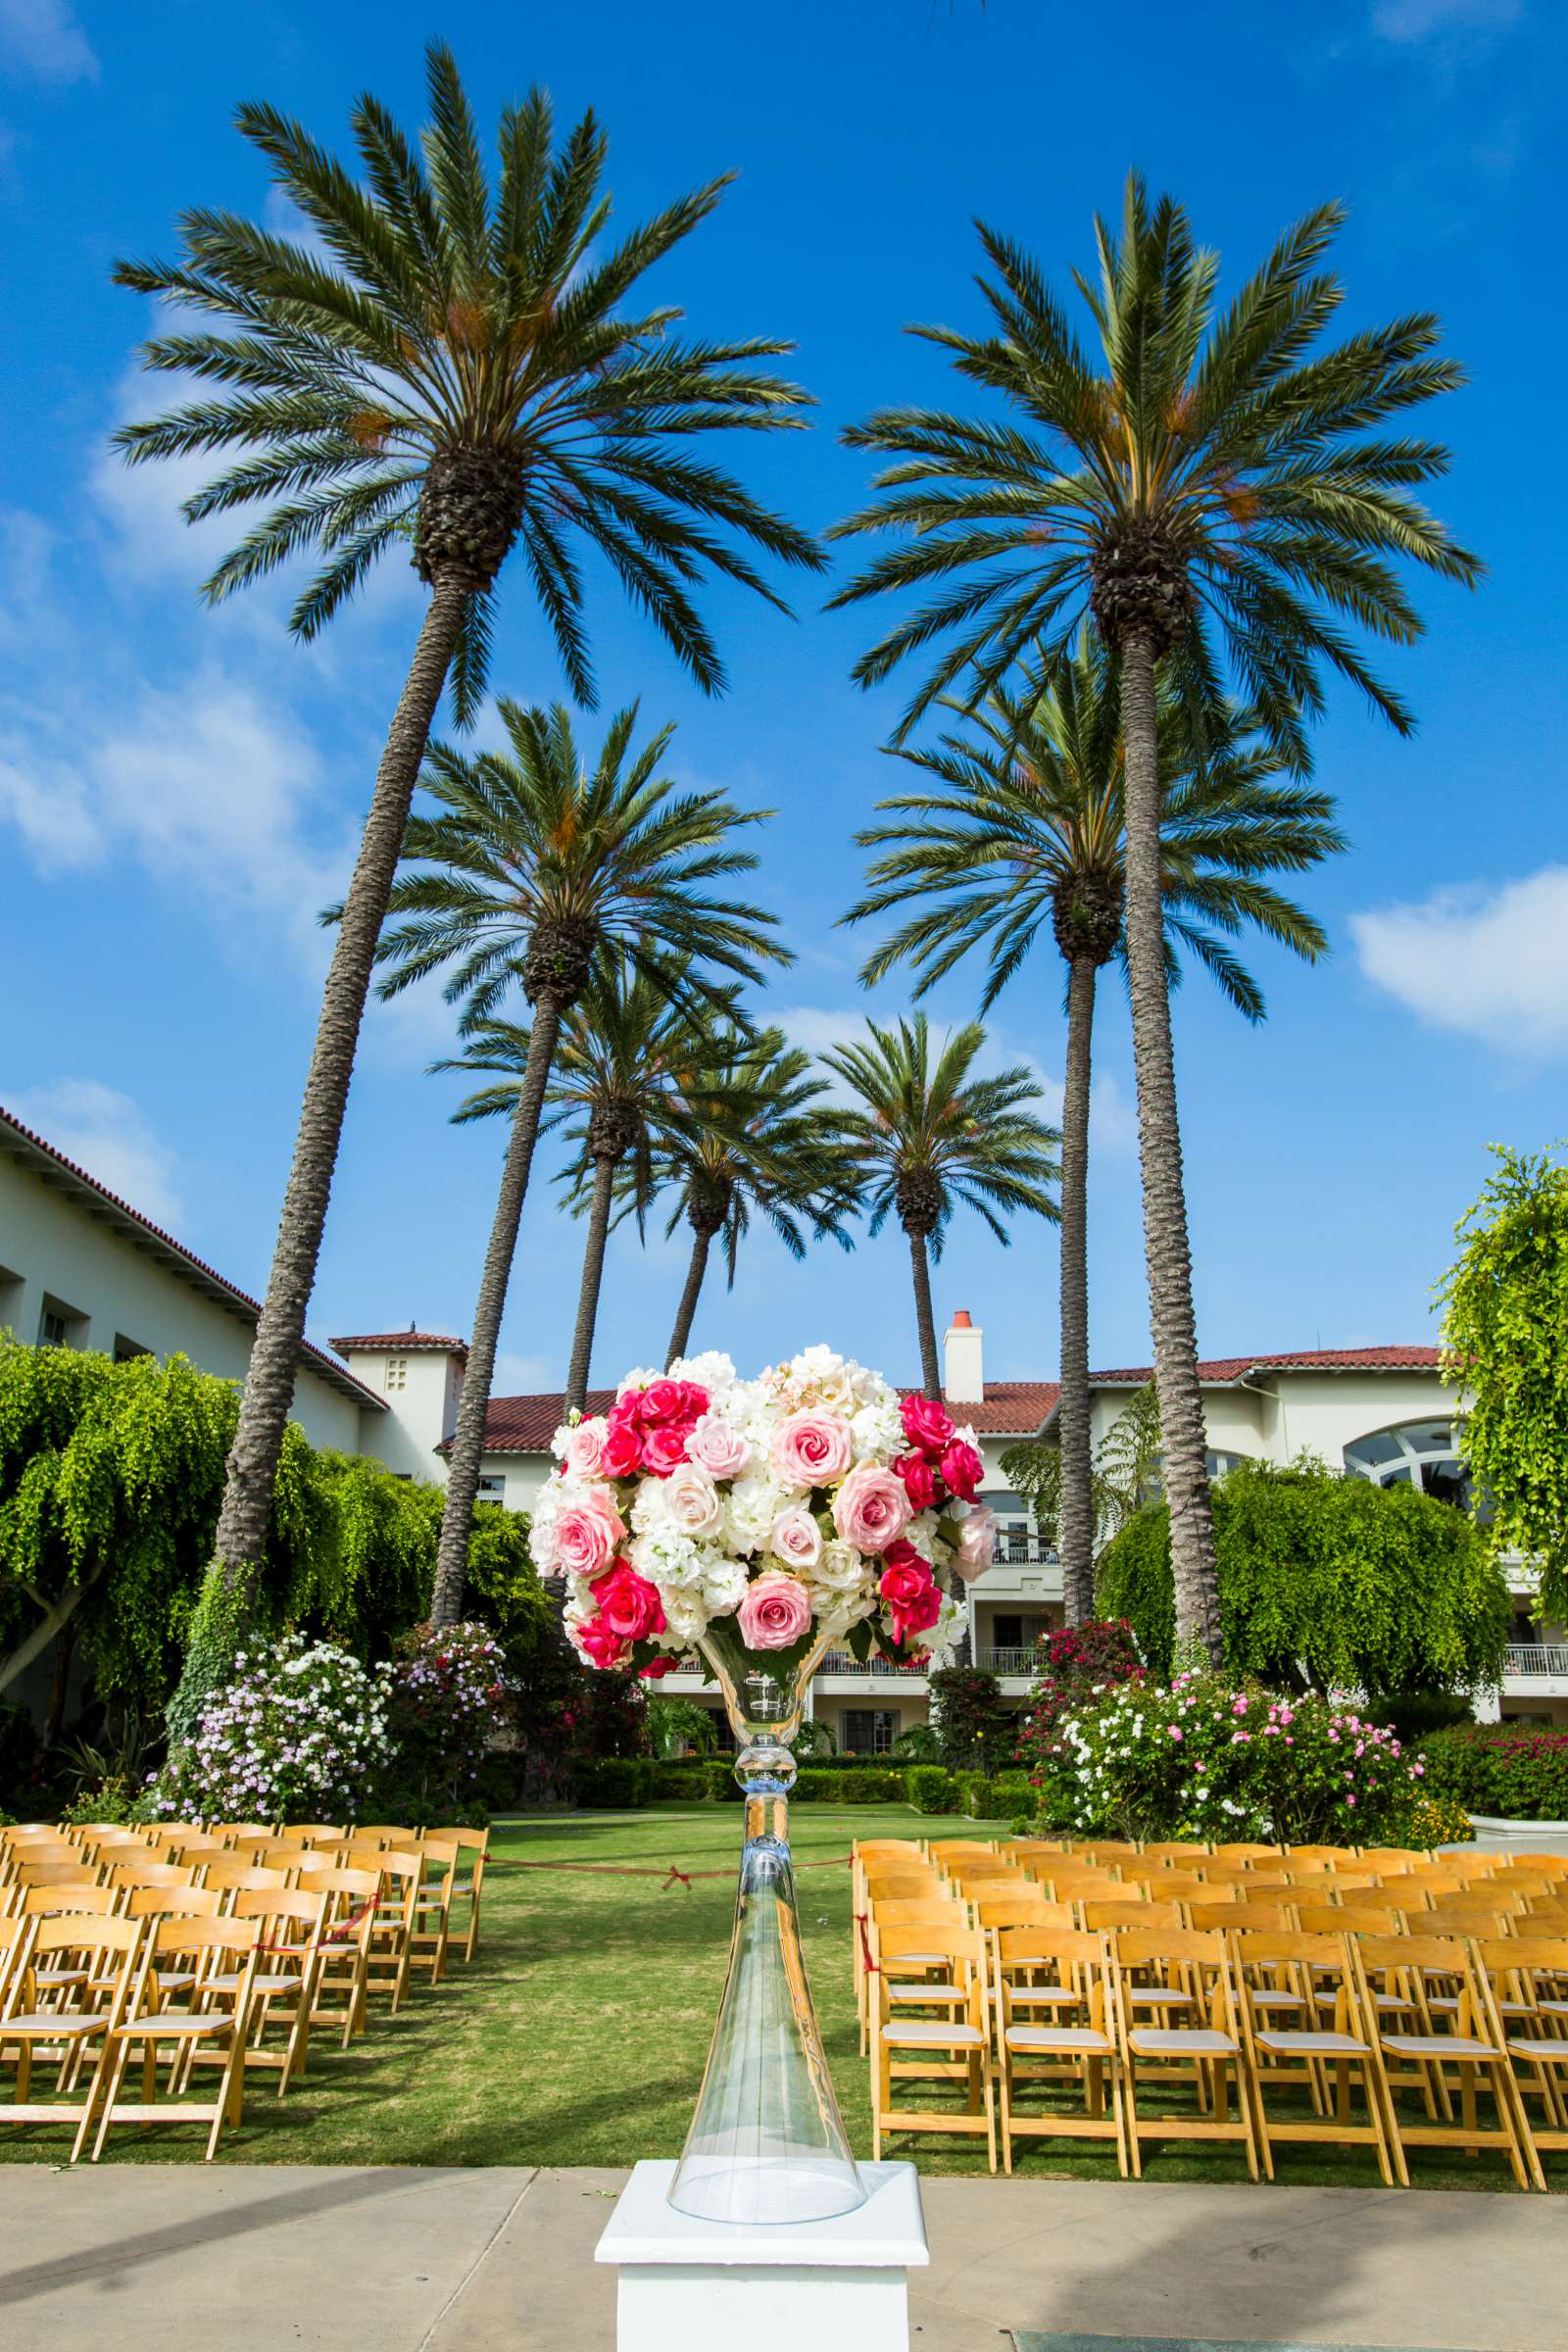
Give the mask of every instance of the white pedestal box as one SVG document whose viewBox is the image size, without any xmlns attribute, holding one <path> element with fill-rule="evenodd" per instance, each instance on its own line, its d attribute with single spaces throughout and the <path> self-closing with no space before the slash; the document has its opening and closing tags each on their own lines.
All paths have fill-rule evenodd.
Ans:
<svg viewBox="0 0 1568 2352">
<path fill-rule="evenodd" d="M 596 2262 L 617 2267 L 617 2352 L 730 2352 L 760 2339 L 809 2352 L 908 2352 L 906 2273 L 929 2264 L 915 2167 L 900 2161 L 859 2166 L 869 2196 L 855 2212 L 812 2223 L 758 2226 L 692 2219 L 670 2208 L 666 2196 L 676 2169 L 672 2162 L 642 2162 L 636 2167 L 597 2246 Z"/>
</svg>

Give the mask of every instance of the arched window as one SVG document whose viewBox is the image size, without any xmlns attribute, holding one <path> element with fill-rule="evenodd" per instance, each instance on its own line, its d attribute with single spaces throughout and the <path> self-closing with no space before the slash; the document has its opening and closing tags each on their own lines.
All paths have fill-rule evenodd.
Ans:
<svg viewBox="0 0 1568 2352">
<path fill-rule="evenodd" d="M 1457 1451 L 1451 1419 L 1406 1423 L 1364 1436 L 1344 1448 L 1345 1470 L 1384 1486 L 1403 1484 L 1466 1510 L 1471 1507 L 1472 1490 L 1469 1472 Z"/>
</svg>

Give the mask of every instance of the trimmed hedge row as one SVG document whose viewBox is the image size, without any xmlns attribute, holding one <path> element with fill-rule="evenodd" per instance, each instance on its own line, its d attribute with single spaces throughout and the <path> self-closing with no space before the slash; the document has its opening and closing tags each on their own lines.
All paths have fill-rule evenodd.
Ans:
<svg viewBox="0 0 1568 2352">
<path fill-rule="evenodd" d="M 960 1812 L 977 1819 L 1008 1819 L 1034 1811 L 1033 1791 L 1026 1774 L 1010 1773 L 991 1779 L 981 1773 L 951 1773 L 936 1764 L 881 1765 L 836 1761 L 826 1768 L 814 1762 L 798 1771 L 791 1801 L 845 1805 L 910 1804 L 917 1812 L 934 1815 Z M 671 1802 L 739 1802 L 741 1795 L 728 1755 L 666 1762 L 637 1758 L 603 1759 L 578 1765 L 574 1778 L 575 1800 L 581 1808 L 618 1810 Z"/>
<path fill-rule="evenodd" d="M 1468 1725 L 1435 1733 L 1422 1742 L 1420 1752 L 1425 1761 L 1425 1794 L 1453 1800 L 1472 1813 L 1516 1820 L 1568 1820 L 1568 1732 L 1537 1731 L 1521 1724 Z"/>
</svg>

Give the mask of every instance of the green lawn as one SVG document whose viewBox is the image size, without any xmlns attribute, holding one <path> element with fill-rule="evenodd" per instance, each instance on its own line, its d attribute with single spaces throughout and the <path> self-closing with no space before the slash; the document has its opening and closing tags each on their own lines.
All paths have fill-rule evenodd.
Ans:
<svg viewBox="0 0 1568 2352">
<path fill-rule="evenodd" d="M 307 2079 L 278 2103 L 266 2078 L 248 2098 L 243 2131 L 223 2143 L 223 2162 L 605 2165 L 678 2154 L 694 2102 L 721 1987 L 731 1919 L 740 1808 L 692 1805 L 652 1812 L 557 1816 L 507 1827 L 492 1839 L 481 1950 L 471 1969 L 457 1961 L 441 1989 L 417 1988 L 396 2021 L 377 2003 L 369 2032 L 347 2054 L 318 2039 Z M 917 1817 L 906 1808 L 839 1808 L 798 1806 L 791 1819 L 804 1936 L 817 2012 L 855 2148 L 869 2154 L 865 2063 L 858 2059 L 853 1998 L 848 1853 L 855 1837 L 995 1835 L 996 1825 Z M 1240 2150 L 1151 2152 L 1146 2168 L 1153 2180 L 1247 2180 Z M 1305 2148 L 1280 2152 L 1279 2173 L 1286 2181 L 1376 2185 L 1372 2156 L 1325 2160 Z M 117 2132 L 103 2161 L 162 2160 L 201 2151 L 197 2128 Z M 1511 2186 L 1502 2163 L 1431 2153 L 1415 2169 L 1431 2186 Z M 1017 2155 L 1020 2172 L 1114 2178 L 1108 2150 L 1060 2151 L 1025 2142 Z M 985 2171 L 984 2147 L 935 2136 L 892 2151 L 913 2153 L 927 2173 Z M 0 2160 L 60 2162 L 63 2133 L 0 2133 Z M 672 1863 L 693 1880 L 689 1887 L 665 1876 Z"/>
</svg>

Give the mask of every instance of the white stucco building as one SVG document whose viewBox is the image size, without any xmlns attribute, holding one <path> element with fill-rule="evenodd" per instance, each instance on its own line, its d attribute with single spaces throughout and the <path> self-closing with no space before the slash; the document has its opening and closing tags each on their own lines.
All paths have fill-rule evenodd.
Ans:
<svg viewBox="0 0 1568 2352">
<path fill-rule="evenodd" d="M 183 1352 L 206 1371 L 244 1378 L 258 1303 L 8 1113 L 0 1108 L 0 1325 L 24 1340 L 98 1348 L 115 1355 Z M 1407 1483 L 1460 1504 L 1468 1498 L 1453 1442 L 1453 1404 L 1431 1346 L 1395 1346 L 1218 1358 L 1200 1363 L 1211 1473 L 1220 1475 L 1242 1456 L 1285 1464 L 1306 1450 L 1348 1474 Z M 1054 1381 L 988 1381 L 982 1330 L 960 1309 L 944 1336 L 944 1394 L 956 1418 L 974 1425 L 986 1465 L 985 1494 L 1004 1530 L 997 1565 L 969 1592 L 969 1650 L 975 1663 L 999 1674 L 1004 1693 L 1021 1701 L 1028 1687 L 1028 1652 L 1039 1633 L 1062 1621 L 1060 1570 L 1001 1472 L 1001 1455 L 1021 1439 L 1053 1435 L 1059 1392 Z M 461 1336 L 413 1329 L 345 1335 L 303 1352 L 293 1411 L 312 1442 L 377 1457 L 401 1476 L 442 1481 L 468 1353 Z M 832 1654 L 817 1677 L 811 1702 L 844 1746 L 879 1752 L 930 1711 L 924 1675 Z M 524 1510 L 553 1465 L 548 1445 L 562 1413 L 556 1393 L 491 1397 L 480 1493 Z M 1499 1708 L 1508 1717 L 1568 1723 L 1568 1639 L 1531 1624 L 1529 1577 L 1516 1576 L 1517 1614 Z M 1135 1366 L 1094 1374 L 1093 1436 L 1100 1441 L 1151 1371 Z M 667 1677 L 660 1688 L 714 1700 L 696 1676 Z M 590 1410 L 606 1409 L 613 1392 L 591 1392 Z"/>
</svg>

